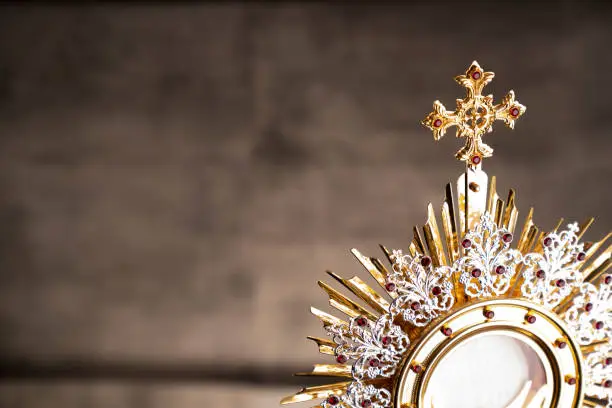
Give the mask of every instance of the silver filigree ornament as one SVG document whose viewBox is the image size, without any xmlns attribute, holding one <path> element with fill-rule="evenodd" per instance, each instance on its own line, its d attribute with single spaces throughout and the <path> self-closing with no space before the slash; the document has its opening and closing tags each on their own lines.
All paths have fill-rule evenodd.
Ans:
<svg viewBox="0 0 612 408">
<path fill-rule="evenodd" d="M 372 385 L 365 385 L 362 383 L 357 381 L 350 384 L 347 389 L 347 393 L 343 395 L 341 401 L 345 407 L 354 408 L 388 408 L 392 406 L 391 399 L 391 394 L 386 388 L 378 388 Z M 323 405 L 325 407 L 333 407 L 337 408 L 337 405 L 332 405 L 325 401 Z"/>
<path fill-rule="evenodd" d="M 612 404 L 612 380 L 611 376 L 612 356 L 612 345 L 608 344 L 603 344 L 597 347 L 585 357 L 584 373 L 583 376 L 585 379 L 585 394 L 593 396 L 602 399 L 608 399 Z"/>
<path fill-rule="evenodd" d="M 403 254 L 401 250 L 393 250 L 391 257 L 393 264 L 393 271 L 388 278 L 395 286 L 395 291 L 398 295 L 391 305 L 389 311 L 394 316 L 400 315 L 405 321 L 417 326 L 424 326 L 443 312 L 450 310 L 454 303 L 453 286 L 450 280 L 452 269 L 447 266 L 433 267 L 430 258 L 423 256 L 413 257 Z"/>
<path fill-rule="evenodd" d="M 568 229 L 560 232 L 552 232 L 545 237 L 542 242 L 543 253 L 531 253 L 524 256 L 523 282 L 521 289 L 522 294 L 531 301 L 538 303 L 550 309 L 556 306 L 568 296 L 572 290 L 582 283 L 582 277 L 578 269 L 581 257 L 584 257 L 583 244 L 578 242 L 578 238 L 576 234 L 579 230 L 578 223 L 568 224 Z"/>
<path fill-rule="evenodd" d="M 575 297 L 571 306 L 564 315 L 564 319 L 568 327 L 573 333 L 575 338 L 579 344 L 586 345 L 612 337 L 612 292 L 611 284 L 605 281 L 610 279 L 608 277 L 603 278 L 599 288 L 590 283 L 584 283 L 579 286 L 579 294 Z"/>
<path fill-rule="evenodd" d="M 323 408 L 389 408 L 393 406 L 390 390 L 363 383 L 368 380 L 393 377 L 410 345 L 409 338 L 395 321 L 399 318 L 412 325 L 423 327 L 452 308 L 455 300 L 452 274 L 459 274 L 459 281 L 470 298 L 483 298 L 500 296 L 508 291 L 518 265 L 524 264 L 522 294 L 530 300 L 551 308 L 568 296 L 573 289 L 580 291 L 563 317 L 580 345 L 586 345 L 612 336 L 612 316 L 609 307 L 612 295 L 609 279 L 604 281 L 601 288 L 582 282 L 578 268 L 585 255 L 576 234 L 579 230 L 577 224 L 570 224 L 567 230 L 547 235 L 542 243 L 543 253 L 530 253 L 524 256 L 517 250 L 509 247 L 513 237 L 508 230 L 497 226 L 489 214 L 484 214 L 473 230 L 467 232 L 462 243 L 464 255 L 451 266 L 434 266 L 430 258 L 420 254 L 412 256 L 395 249 L 390 256 L 393 268 L 387 279 L 396 295 L 386 312 L 374 322 L 365 316 L 354 317 L 348 324 L 327 326 L 326 330 L 336 343 L 335 353 L 339 362 L 352 360 L 352 382 L 343 395 L 331 395 L 321 403 Z M 609 367 L 611 347 L 604 344 L 586 358 L 586 375 L 589 392 L 602 398 L 610 398 Z"/>
<path fill-rule="evenodd" d="M 381 377 L 388 378 L 394 374 L 403 355 L 408 349 L 410 343 L 408 337 L 399 326 L 394 324 L 392 315 L 386 312 L 375 323 L 363 316 L 352 319 L 349 325 L 331 325 L 326 328 L 327 332 L 337 345 L 335 352 L 338 357 L 355 361 L 352 365 L 352 377 L 358 381 L 365 378 L 373 379 Z"/>
<path fill-rule="evenodd" d="M 466 233 L 462 245 L 465 250 L 465 255 L 456 261 L 453 266 L 454 272 L 460 274 L 459 282 L 464 286 L 465 293 L 470 297 L 484 298 L 502 295 L 508 291 L 512 277 L 516 274 L 516 266 L 521 262 L 522 256 L 519 251 L 511 248 L 512 235 L 504 228 L 499 228 L 488 213 L 485 213 L 474 229 Z"/>
</svg>

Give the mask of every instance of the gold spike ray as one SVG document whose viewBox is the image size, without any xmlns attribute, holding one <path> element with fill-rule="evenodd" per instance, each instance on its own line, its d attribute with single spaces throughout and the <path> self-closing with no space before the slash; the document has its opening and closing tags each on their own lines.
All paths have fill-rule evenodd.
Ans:
<svg viewBox="0 0 612 408">
<path fill-rule="evenodd" d="M 314 342 L 315 342 L 321 354 L 334 355 L 335 355 L 335 350 L 336 344 L 332 341 L 328 339 L 320 338 L 312 336 L 310 336 L 306 337 Z"/>
<path fill-rule="evenodd" d="M 552 231 L 553 232 L 557 232 L 562 225 L 564 221 L 564 218 L 560 218 L 560 219 L 555 227 Z"/>
<path fill-rule="evenodd" d="M 384 245 L 380 244 L 379 246 L 385 255 L 385 256 L 390 264 L 394 264 L 394 260 L 392 258 L 391 253 Z"/>
<path fill-rule="evenodd" d="M 585 277 L 585 281 L 589 282 L 593 282 L 603 275 L 608 269 L 612 263 L 611 259 L 612 251 L 612 244 L 598 257 L 588 266 L 583 269 L 583 276 Z"/>
<path fill-rule="evenodd" d="M 415 227 L 417 226 L 413 227 L 413 240 L 411 246 L 413 243 L 416 250 L 416 253 L 421 254 L 426 254 L 424 241 L 423 240 L 417 227 Z"/>
<path fill-rule="evenodd" d="M 304 388 L 293 396 L 286 397 L 281 400 L 281 404 L 283 405 L 292 403 L 308 401 L 315 399 L 324 398 L 332 394 L 341 395 L 346 389 L 351 382 L 349 381 L 319 386 L 316 386 Z"/>
<path fill-rule="evenodd" d="M 428 215 L 426 224 L 423 226 L 423 230 L 427 247 L 432 260 L 433 265 L 437 267 L 442 265 L 446 265 L 447 263 L 446 257 L 444 253 L 444 248 L 440 237 L 440 233 L 437 225 L 435 215 L 431 202 L 428 206 Z"/>
<path fill-rule="evenodd" d="M 332 325 L 339 326 L 348 326 L 348 323 L 338 318 L 320 310 L 314 307 L 311 307 L 311 313 L 320 319 L 325 327 Z"/>
<path fill-rule="evenodd" d="M 491 178 L 487 202 L 487 213 L 493 215 L 495 210 L 493 205 L 498 201 L 499 197 L 496 190 L 496 176 L 492 176 Z"/>
<path fill-rule="evenodd" d="M 514 190 L 510 189 L 505 209 L 502 220 L 502 226 L 507 229 L 510 233 L 514 233 L 518 216 L 518 211 L 515 204 L 515 197 L 516 195 Z"/>
<path fill-rule="evenodd" d="M 599 241 L 595 243 L 591 243 L 588 247 L 585 243 L 585 253 L 586 255 L 584 261 L 582 262 L 583 266 L 585 264 L 594 256 L 610 237 L 612 237 L 612 232 L 607 234 L 604 238 Z"/>
<path fill-rule="evenodd" d="M 445 198 L 442 208 L 442 223 L 449 255 L 450 261 L 452 263 L 456 261 L 459 257 L 459 246 L 456 222 L 455 215 L 455 211 L 451 184 L 450 183 L 446 185 Z"/>
<path fill-rule="evenodd" d="M 377 316 L 372 313 L 353 301 L 347 298 L 324 282 L 322 281 L 318 281 L 319 286 L 327 293 L 330 299 L 330 305 L 340 311 L 352 318 L 355 318 L 362 315 L 374 322 L 377 320 Z"/>
<path fill-rule="evenodd" d="M 354 294 L 365 302 L 377 312 L 382 314 L 388 310 L 390 304 L 358 277 L 354 277 L 349 280 L 342 278 L 334 273 L 328 271 L 328 274 L 338 281 Z"/>
<path fill-rule="evenodd" d="M 523 254 L 527 252 L 529 248 L 528 247 L 529 242 L 534 238 L 529 235 L 535 235 L 533 231 L 534 225 L 533 220 L 533 216 L 534 210 L 532 206 L 525 220 L 517 245 L 517 249 Z"/>
<path fill-rule="evenodd" d="M 376 259 L 367 257 L 360 253 L 357 249 L 353 248 L 351 252 L 370 274 L 379 284 L 381 287 L 385 288 L 387 281 L 388 272 L 384 266 Z"/>
<path fill-rule="evenodd" d="M 328 364 L 315 364 L 313 370 L 309 372 L 300 373 L 296 373 L 295 376 L 316 376 L 335 377 L 352 378 L 351 372 L 352 370 L 352 365 Z"/>
<path fill-rule="evenodd" d="M 504 207 L 504 201 L 498 198 L 494 206 L 495 211 L 493 215 L 493 219 L 495 223 L 499 226 L 503 225 L 502 224 L 502 220 Z"/>
<path fill-rule="evenodd" d="M 582 238 L 588 228 L 593 224 L 594 220 L 594 218 L 589 218 L 580 225 L 579 230 L 577 234 L 577 238 L 580 239 Z"/>
</svg>

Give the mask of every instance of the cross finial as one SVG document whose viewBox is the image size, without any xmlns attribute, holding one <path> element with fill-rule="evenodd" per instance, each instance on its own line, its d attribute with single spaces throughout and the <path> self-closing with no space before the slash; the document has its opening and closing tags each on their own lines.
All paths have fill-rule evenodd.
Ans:
<svg viewBox="0 0 612 408">
<path fill-rule="evenodd" d="M 465 74 L 455 77 L 456 81 L 467 89 L 467 96 L 463 99 L 457 99 L 457 109 L 453 112 L 448 112 L 441 102 L 435 101 L 433 105 L 434 110 L 421 123 L 431 129 L 435 140 L 442 138 L 449 127 L 456 126 L 457 130 L 456 136 L 466 139 L 465 146 L 456 153 L 456 158 L 464 162 L 471 167 L 480 164 L 483 158 L 492 156 L 493 149 L 482 141 L 482 135 L 491 132 L 494 120 L 502 120 L 509 128 L 513 129 L 515 121 L 526 111 L 526 107 L 516 101 L 514 91 L 509 91 L 500 104 L 493 105 L 493 95 L 481 96 L 482 89 L 494 78 L 494 72 L 485 72 L 475 60 Z"/>
</svg>

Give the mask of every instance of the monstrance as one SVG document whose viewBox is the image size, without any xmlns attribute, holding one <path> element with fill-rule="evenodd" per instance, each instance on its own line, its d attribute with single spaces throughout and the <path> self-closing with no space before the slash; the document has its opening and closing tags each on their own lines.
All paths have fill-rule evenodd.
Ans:
<svg viewBox="0 0 612 408">
<path fill-rule="evenodd" d="M 611 263 L 612 246 L 604 246 L 611 234 L 596 242 L 582 242 L 581 238 L 594 219 L 564 226 L 563 218 L 552 230 L 541 230 L 533 223 L 533 207 L 519 229 L 515 192 L 511 189 L 505 201 L 497 195 L 495 176 L 490 179 L 482 169 L 483 159 L 490 157 L 494 150 L 481 139 L 499 119 L 512 129 L 516 120 L 526 111 L 511 91 L 496 105 L 491 95 L 483 96 L 481 91 L 495 76 L 474 62 L 465 73 L 454 79 L 467 90 L 466 98 L 458 99 L 455 111 L 449 111 L 437 100 L 434 109 L 422 122 L 438 141 L 453 125 L 465 144 L 455 156 L 467 165 L 456 185 L 456 192 L 448 183 L 438 220 L 432 205 L 428 205 L 427 220 L 422 228 L 414 227 L 414 237 L 406 250 L 389 250 L 381 245 L 388 267 L 378 259 L 366 256 L 353 248 L 354 255 L 380 286 L 378 292 L 357 276 L 347 280 L 329 271 L 330 276 L 353 295 L 345 295 L 323 281 L 318 283 L 329 296 L 331 305 L 345 316 L 340 318 L 312 307 L 311 312 L 322 321 L 327 338 L 311 337 L 321 351 L 335 360 L 330 364 L 317 364 L 305 375 L 337 377 L 338 382 L 307 388 L 282 400 L 282 404 L 315 400 L 318 408 L 409 408 L 598 407 L 612 407 L 612 318 L 611 297 L 612 275 L 605 274 Z"/>
</svg>

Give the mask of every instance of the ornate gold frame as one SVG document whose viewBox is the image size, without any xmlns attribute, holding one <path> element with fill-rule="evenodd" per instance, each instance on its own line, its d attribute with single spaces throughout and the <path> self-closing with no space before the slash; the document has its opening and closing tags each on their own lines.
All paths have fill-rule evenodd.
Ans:
<svg viewBox="0 0 612 408">
<path fill-rule="evenodd" d="M 330 305 L 347 316 L 345 320 L 315 308 L 310 309 L 321 321 L 330 338 L 309 337 L 323 354 L 335 356 L 337 364 L 316 364 L 313 370 L 300 375 L 335 377 L 343 381 L 304 389 L 282 400 L 282 404 L 322 399 L 316 408 L 426 408 L 424 397 L 432 374 L 444 358 L 469 339 L 497 334 L 513 337 L 530 345 L 540 358 L 546 371 L 547 389 L 537 400 L 523 403 L 539 407 L 546 402 L 551 408 L 612 407 L 612 310 L 612 275 L 605 275 L 612 262 L 612 246 L 605 246 L 610 234 L 596 242 L 579 242 L 595 219 L 573 223 L 562 229 L 563 219 L 552 229 L 545 231 L 533 224 L 533 207 L 523 221 L 521 231 L 514 236 L 518 222 L 515 191 L 511 189 L 505 201 L 497 194 L 495 176 L 490 179 L 482 169 L 482 160 L 492 155 L 493 149 L 482 142 L 482 136 L 491 131 L 494 120 L 502 120 L 510 129 L 527 109 L 516 101 L 512 91 L 496 106 L 492 96 L 482 96 L 481 91 L 494 77 L 475 62 L 456 81 L 467 89 L 467 97 L 457 100 L 457 110 L 450 112 L 438 101 L 423 122 L 439 140 L 450 126 L 457 126 L 457 136 L 466 139 L 466 144 L 455 156 L 466 163 L 466 171 L 458 178 L 455 194 L 451 184 L 447 185 L 440 214 L 441 230 L 433 207 L 429 203 L 426 224 L 413 229 L 414 235 L 405 253 L 381 247 L 392 267 L 388 270 L 381 261 L 352 250 L 354 255 L 384 291 L 384 297 L 357 276 L 347 279 L 329 271 L 330 276 L 353 295 L 347 296 L 321 280 L 318 285 L 329 295 Z"/>
<path fill-rule="evenodd" d="M 573 340 L 563 322 L 556 316 L 545 309 L 519 299 L 500 299 L 473 303 L 461 308 L 436 325 L 426 334 L 406 357 L 398 376 L 396 385 L 395 406 L 405 408 L 424 406 L 424 398 L 428 383 L 437 366 L 447 355 L 470 339 L 493 334 L 502 334 L 519 339 L 530 345 L 541 359 L 546 372 L 547 384 L 551 385 L 549 393 L 541 400 L 551 401 L 551 407 L 562 406 L 580 406 L 582 402 L 582 387 L 579 381 L 573 385 L 567 384 L 570 379 L 582 378 L 582 356 L 580 348 Z M 440 330 L 448 326 L 454 332 L 449 336 L 444 335 Z M 527 323 L 526 316 L 535 316 L 537 320 L 533 323 Z M 413 368 L 416 364 L 423 368 L 417 374 Z M 484 315 L 488 312 L 493 312 L 494 316 L 488 318 Z M 566 346 L 559 348 L 563 341 Z"/>
</svg>

